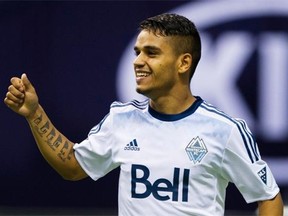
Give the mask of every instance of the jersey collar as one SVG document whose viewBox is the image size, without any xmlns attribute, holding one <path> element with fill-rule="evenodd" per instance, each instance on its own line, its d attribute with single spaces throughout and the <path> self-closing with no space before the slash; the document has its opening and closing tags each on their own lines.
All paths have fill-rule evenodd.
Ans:
<svg viewBox="0 0 288 216">
<path fill-rule="evenodd" d="M 151 108 L 151 106 L 148 107 L 148 112 L 155 118 L 162 121 L 176 121 L 186 117 L 194 113 L 195 111 L 200 105 L 203 101 L 201 97 L 197 96 L 196 97 L 196 101 L 186 110 L 181 113 L 177 114 L 166 114 L 160 113 L 155 110 Z"/>
</svg>

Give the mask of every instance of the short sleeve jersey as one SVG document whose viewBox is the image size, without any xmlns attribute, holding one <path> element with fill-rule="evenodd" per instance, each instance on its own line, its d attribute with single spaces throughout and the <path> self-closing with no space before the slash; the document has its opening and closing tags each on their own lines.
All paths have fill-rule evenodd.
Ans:
<svg viewBox="0 0 288 216">
<path fill-rule="evenodd" d="M 148 101 L 139 102 L 133 101 L 126 103 L 115 102 L 111 105 L 109 114 L 96 126 L 92 128 L 86 140 L 74 145 L 75 156 L 84 170 L 92 179 L 97 180 L 115 168 L 120 167 L 118 204 L 120 216 L 161 215 L 195 215 L 199 216 L 218 215 L 224 215 L 226 188 L 229 182 L 234 183 L 248 203 L 256 201 L 270 199 L 276 196 L 279 190 L 274 178 L 267 164 L 262 160 L 254 138 L 246 124 L 243 120 L 232 118 L 198 97 L 195 103 L 188 109 L 182 113 L 174 115 L 161 114 L 151 108 Z"/>
</svg>

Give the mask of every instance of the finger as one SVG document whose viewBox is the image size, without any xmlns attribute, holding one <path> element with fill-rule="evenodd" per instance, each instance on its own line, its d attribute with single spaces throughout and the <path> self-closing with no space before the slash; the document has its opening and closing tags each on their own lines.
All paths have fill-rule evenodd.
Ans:
<svg viewBox="0 0 288 216">
<path fill-rule="evenodd" d="M 12 77 L 10 81 L 13 86 L 19 90 L 19 91 L 24 92 L 24 86 L 21 79 L 17 77 Z"/>
<path fill-rule="evenodd" d="M 25 88 L 25 90 L 30 90 L 32 87 L 33 89 L 33 87 L 26 74 L 24 72 L 21 77 L 21 80 Z"/>
<path fill-rule="evenodd" d="M 4 100 L 4 102 L 8 107 L 12 109 L 15 108 L 19 107 L 21 104 L 15 102 L 11 100 L 6 97 Z"/>
<path fill-rule="evenodd" d="M 23 103 L 23 99 L 22 98 L 24 97 L 17 97 L 10 92 L 7 92 L 6 97 L 7 99 L 14 102 L 14 103 L 18 103 L 19 104 Z"/>
<path fill-rule="evenodd" d="M 24 92 L 21 91 L 21 88 L 20 90 L 13 85 L 10 85 L 8 88 L 8 92 L 14 96 L 21 99 L 22 98 L 24 98 L 25 94 L 24 96 Z"/>
</svg>

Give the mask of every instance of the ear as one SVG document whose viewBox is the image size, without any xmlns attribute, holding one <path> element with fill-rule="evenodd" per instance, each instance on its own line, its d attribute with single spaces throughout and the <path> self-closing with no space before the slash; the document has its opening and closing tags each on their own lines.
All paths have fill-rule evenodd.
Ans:
<svg viewBox="0 0 288 216">
<path fill-rule="evenodd" d="M 179 73 L 184 73 L 190 70 L 192 63 L 192 58 L 191 54 L 187 53 L 183 53 L 185 54 L 181 54 L 179 57 L 179 61 L 178 68 Z"/>
</svg>

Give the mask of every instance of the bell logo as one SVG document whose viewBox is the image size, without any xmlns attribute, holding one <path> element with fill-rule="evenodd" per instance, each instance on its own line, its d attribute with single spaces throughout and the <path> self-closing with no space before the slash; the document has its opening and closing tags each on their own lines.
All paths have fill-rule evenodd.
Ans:
<svg viewBox="0 0 288 216">
<path fill-rule="evenodd" d="M 148 197 L 152 194 L 154 198 L 160 201 L 165 201 L 170 200 L 178 202 L 179 196 L 180 182 L 182 182 L 181 193 L 182 191 L 182 197 L 181 202 L 188 202 L 188 195 L 189 175 L 190 169 L 183 169 L 183 176 L 180 177 L 180 168 L 174 168 L 173 176 L 172 180 L 161 178 L 157 179 L 154 183 L 149 181 L 150 171 L 146 166 L 142 165 L 137 165 L 133 164 L 131 168 L 131 193 L 132 198 L 144 199 Z"/>
</svg>

